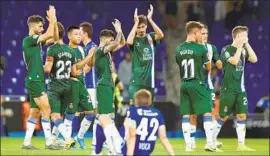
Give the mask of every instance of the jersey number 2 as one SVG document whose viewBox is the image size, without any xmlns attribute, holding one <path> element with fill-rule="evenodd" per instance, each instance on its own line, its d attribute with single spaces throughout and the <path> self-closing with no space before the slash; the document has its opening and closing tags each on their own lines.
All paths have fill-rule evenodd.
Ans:
<svg viewBox="0 0 270 156">
<path fill-rule="evenodd" d="M 56 78 L 59 79 L 66 79 L 64 78 L 68 79 L 70 77 L 71 67 L 71 61 L 67 61 L 64 63 L 65 62 L 61 60 L 57 62 L 56 66 L 58 70 L 57 70 L 56 74 Z M 65 69 L 66 67 L 66 72 L 62 73 Z"/>
<path fill-rule="evenodd" d="M 138 127 L 137 128 L 136 132 L 139 136 L 140 134 L 140 139 L 141 141 L 145 141 L 147 136 L 148 136 L 149 132 L 148 134 L 148 118 L 142 118 L 142 119 Z M 150 135 L 147 139 L 147 141 L 154 141 L 158 138 L 155 135 L 157 131 L 159 126 L 159 122 L 156 118 L 152 118 L 150 121 L 150 127 L 153 128 L 153 129 Z"/>
<path fill-rule="evenodd" d="M 183 62 L 181 64 L 183 68 L 184 66 L 184 74 L 183 78 L 191 78 L 193 78 L 195 74 L 194 73 L 194 59 L 188 59 L 190 60 L 185 59 L 181 61 Z M 189 72 L 187 71 L 190 71 L 190 74 L 189 77 L 188 76 L 188 74 Z M 188 68 L 189 66 L 189 69 Z"/>
</svg>

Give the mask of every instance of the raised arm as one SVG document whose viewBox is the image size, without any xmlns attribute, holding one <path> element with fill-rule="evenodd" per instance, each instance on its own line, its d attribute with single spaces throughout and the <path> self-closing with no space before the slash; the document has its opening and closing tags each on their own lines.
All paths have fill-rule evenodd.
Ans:
<svg viewBox="0 0 270 156">
<path fill-rule="evenodd" d="M 39 40 L 39 42 L 43 43 L 47 40 L 54 37 L 54 28 L 56 19 L 55 12 L 56 12 L 54 6 L 51 6 L 50 4 L 49 8 L 50 9 L 46 11 L 47 13 L 47 17 L 46 17 L 49 22 L 49 25 L 46 32 L 44 34 L 40 35 Z"/>
<path fill-rule="evenodd" d="M 234 56 L 230 57 L 228 60 L 228 62 L 232 64 L 233 65 L 237 65 L 239 62 L 241 56 L 243 45 L 246 39 L 245 37 L 240 34 L 239 35 L 238 34 L 232 44 L 232 46 L 237 48 L 236 53 L 235 52 Z"/>
<path fill-rule="evenodd" d="M 165 125 L 161 125 L 159 128 L 158 133 L 160 140 L 163 146 L 169 154 L 170 155 L 175 155 L 175 153 L 170 143 L 167 138 L 166 134 L 166 130 Z"/>
<path fill-rule="evenodd" d="M 106 53 L 111 52 L 119 46 L 121 41 L 122 35 L 122 33 L 121 24 L 119 20 L 115 19 L 115 22 L 112 22 L 113 26 L 114 26 L 115 30 L 117 33 L 117 35 L 114 41 L 110 44 L 104 47 L 104 51 L 103 49 L 104 53 Z"/>
<path fill-rule="evenodd" d="M 156 24 L 153 20 L 152 18 L 153 12 L 153 7 L 154 6 L 150 5 L 150 9 L 148 9 L 148 13 L 147 17 L 149 22 L 152 26 L 156 34 L 155 35 L 155 40 L 160 40 L 165 37 L 164 36 L 164 35 L 162 31 Z"/>
<path fill-rule="evenodd" d="M 51 38 L 47 40 L 46 41 L 45 45 L 49 45 L 55 42 L 58 42 L 59 40 L 59 32 L 57 22 L 57 18 L 55 18 L 54 29 L 54 33 L 53 38 Z"/>
<path fill-rule="evenodd" d="M 120 44 L 112 51 L 114 52 L 118 51 L 120 49 L 125 46 L 126 42 L 125 38 L 123 33 L 122 32 Z"/>
<path fill-rule="evenodd" d="M 136 7 L 134 14 L 134 24 L 132 29 L 130 33 L 129 34 L 128 39 L 127 37 L 127 42 L 125 42 L 129 45 L 133 45 L 133 42 L 136 35 L 136 30 L 138 26 L 139 22 L 138 16 L 137 13 L 137 9 Z"/>
<path fill-rule="evenodd" d="M 252 63 L 256 63 L 258 60 L 256 55 L 253 49 L 249 43 L 248 42 L 244 44 L 245 47 L 247 51 L 249 56 L 248 61 L 250 61 Z"/>
</svg>

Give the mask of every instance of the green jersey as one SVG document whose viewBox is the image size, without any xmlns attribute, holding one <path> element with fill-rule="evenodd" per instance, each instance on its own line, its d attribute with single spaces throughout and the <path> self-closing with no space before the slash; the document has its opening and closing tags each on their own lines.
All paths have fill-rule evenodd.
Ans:
<svg viewBox="0 0 270 156">
<path fill-rule="evenodd" d="M 85 52 L 81 46 L 76 47 L 78 48 L 71 48 L 74 50 L 76 58 L 75 63 L 76 63 L 84 59 L 85 57 Z M 85 82 L 84 77 L 83 72 L 84 74 L 83 69 L 79 69 L 81 70 L 78 72 L 82 73 L 78 76 L 77 77 L 81 82 L 85 84 Z"/>
<path fill-rule="evenodd" d="M 45 81 L 45 76 L 43 66 L 42 53 L 41 44 L 39 41 L 39 37 L 38 35 L 35 35 L 31 36 L 26 36 L 23 40 L 22 46 L 23 50 L 23 55 L 26 66 L 27 71 L 27 75 L 25 79 L 26 80 L 34 80 Z"/>
<path fill-rule="evenodd" d="M 237 48 L 233 46 L 229 45 L 227 45 L 222 49 L 221 56 L 222 61 L 223 65 L 223 75 L 222 90 L 230 90 L 236 93 L 245 92 L 244 77 L 244 69 L 246 61 L 246 60 L 249 56 L 247 52 L 243 47 L 239 62 L 237 65 L 232 65 L 229 61 L 230 58 L 233 57 L 237 50 Z"/>
<path fill-rule="evenodd" d="M 195 42 L 184 42 L 178 46 L 175 52 L 176 60 L 177 64 L 179 65 L 180 71 L 180 77 L 182 81 L 194 80 L 194 79 L 199 81 L 201 84 L 205 84 L 205 77 L 204 73 L 205 69 L 204 69 L 203 65 L 209 62 L 207 55 L 207 51 L 208 52 L 205 46 L 197 43 Z"/>
<path fill-rule="evenodd" d="M 96 52 L 95 57 L 95 64 L 96 70 L 99 76 L 98 75 L 98 80 L 97 85 L 101 85 L 100 84 L 104 85 L 108 85 L 112 87 L 114 87 L 114 84 L 112 74 L 112 59 L 111 54 L 110 52 L 106 53 L 104 53 L 104 47 L 99 47 Z"/>
<path fill-rule="evenodd" d="M 133 45 L 129 46 L 130 52 L 131 50 L 132 69 L 132 73 L 130 83 L 130 85 L 141 85 L 149 87 L 154 88 L 155 82 L 154 72 L 155 68 L 154 66 L 155 62 L 154 61 L 156 49 L 156 44 L 160 43 L 160 41 L 159 40 L 155 40 L 155 34 L 156 33 L 152 32 L 141 38 L 139 37 L 135 37 L 134 40 Z"/>
<path fill-rule="evenodd" d="M 217 49 L 214 45 L 207 43 L 205 45 L 206 49 L 207 47 L 208 53 L 208 59 L 212 61 L 210 62 L 216 63 L 219 59 L 219 55 Z M 211 70 L 209 70 L 208 72 L 207 70 L 206 80 L 206 84 L 207 88 L 211 89 L 215 89 L 214 88 L 211 77 Z"/>
<path fill-rule="evenodd" d="M 50 46 L 47 51 L 47 56 L 50 56 L 54 58 L 53 66 L 51 71 L 49 75 L 50 81 L 54 81 L 63 82 L 61 80 L 70 78 L 71 71 L 71 67 L 75 64 L 75 60 L 76 58 L 74 50 L 71 49 L 68 45 L 62 44 L 55 44 L 51 46 Z M 65 82 L 67 81 L 63 81 Z"/>
</svg>

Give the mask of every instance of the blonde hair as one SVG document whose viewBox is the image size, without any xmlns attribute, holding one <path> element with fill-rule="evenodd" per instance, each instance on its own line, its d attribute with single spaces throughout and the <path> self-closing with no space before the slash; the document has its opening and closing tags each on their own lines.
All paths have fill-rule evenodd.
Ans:
<svg viewBox="0 0 270 156">
<path fill-rule="evenodd" d="M 152 96 L 150 92 L 148 90 L 144 89 L 140 89 L 140 90 L 136 92 L 134 98 L 135 96 L 134 100 L 135 98 L 135 105 L 138 106 L 150 106 L 152 102 Z"/>
</svg>

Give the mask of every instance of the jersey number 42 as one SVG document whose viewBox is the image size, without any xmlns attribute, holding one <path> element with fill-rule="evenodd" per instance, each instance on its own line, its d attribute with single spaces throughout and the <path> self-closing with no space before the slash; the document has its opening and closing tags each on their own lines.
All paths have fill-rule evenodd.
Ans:
<svg viewBox="0 0 270 156">
<path fill-rule="evenodd" d="M 152 118 L 150 121 L 150 126 L 149 123 L 149 119 L 144 117 L 141 121 L 139 125 L 136 130 L 137 135 L 140 135 L 140 139 L 141 141 L 145 141 L 147 138 L 147 141 L 155 141 L 157 138 L 157 136 L 155 135 L 157 131 L 159 126 L 159 122 L 156 118 Z M 152 130 L 151 134 L 148 137 L 149 131 L 149 129 L 148 124 Z"/>
</svg>

